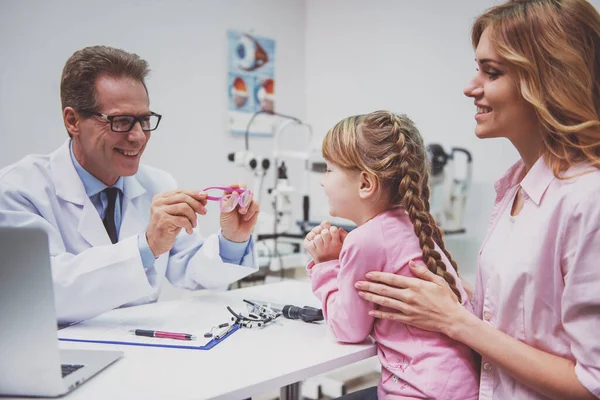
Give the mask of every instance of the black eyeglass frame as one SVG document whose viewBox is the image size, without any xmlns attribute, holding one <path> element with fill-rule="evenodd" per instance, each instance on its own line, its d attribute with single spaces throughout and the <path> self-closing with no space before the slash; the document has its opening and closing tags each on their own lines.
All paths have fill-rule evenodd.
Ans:
<svg viewBox="0 0 600 400">
<path fill-rule="evenodd" d="M 109 115 L 85 109 L 83 109 L 78 111 L 96 116 L 110 122 L 111 131 L 121 133 L 127 133 L 131 131 L 135 125 L 135 124 L 139 122 L 141 127 L 144 132 L 148 132 L 156 130 L 158 127 L 162 118 L 162 115 L 151 111 L 150 114 L 143 115 L 138 117 L 131 115 L 123 114 L 113 115 Z M 119 117 L 128 117 L 133 119 L 131 124 L 127 130 L 114 130 L 113 123 L 114 119 Z M 143 129 L 142 123 L 142 119 L 150 116 L 154 116 L 159 117 L 155 127 L 151 129 Z"/>
</svg>

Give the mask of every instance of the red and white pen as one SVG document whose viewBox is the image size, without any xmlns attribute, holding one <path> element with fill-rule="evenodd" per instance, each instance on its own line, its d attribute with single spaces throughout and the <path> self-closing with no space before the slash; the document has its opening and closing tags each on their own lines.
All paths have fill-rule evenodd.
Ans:
<svg viewBox="0 0 600 400">
<path fill-rule="evenodd" d="M 161 338 L 181 340 L 195 340 L 195 336 L 190 334 L 185 333 L 181 333 L 160 331 L 150 330 L 136 329 L 129 331 L 138 336 L 144 336 L 148 337 Z"/>
</svg>

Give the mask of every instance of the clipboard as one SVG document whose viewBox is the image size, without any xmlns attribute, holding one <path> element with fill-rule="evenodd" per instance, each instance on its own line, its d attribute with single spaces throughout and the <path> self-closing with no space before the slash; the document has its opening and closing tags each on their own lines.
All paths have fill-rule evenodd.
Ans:
<svg viewBox="0 0 600 400">
<path fill-rule="evenodd" d="M 228 313 L 225 309 L 220 314 L 212 313 L 209 317 L 199 318 L 198 307 L 193 303 L 186 303 L 187 307 L 178 302 L 165 302 L 115 309 L 91 319 L 78 322 L 56 332 L 59 340 L 67 342 L 95 343 L 115 345 L 138 346 L 195 350 L 210 350 L 240 329 L 240 325 L 234 323 L 230 325 L 231 329 L 218 339 L 214 337 L 208 338 L 203 334 L 209 331 L 216 321 L 230 320 Z M 143 329 L 176 332 L 186 332 L 194 335 L 198 338 L 194 341 L 147 337 L 134 335 L 131 331 L 136 329 Z"/>
<path fill-rule="evenodd" d="M 95 343 L 117 345 L 124 345 L 148 347 L 170 348 L 194 350 L 210 350 L 240 329 L 240 324 L 233 324 L 232 329 L 219 339 L 214 338 L 212 339 L 204 345 L 200 346 L 172 344 L 158 343 L 145 343 L 130 341 L 97 340 L 91 339 L 57 338 L 61 341 L 89 343 Z"/>
</svg>

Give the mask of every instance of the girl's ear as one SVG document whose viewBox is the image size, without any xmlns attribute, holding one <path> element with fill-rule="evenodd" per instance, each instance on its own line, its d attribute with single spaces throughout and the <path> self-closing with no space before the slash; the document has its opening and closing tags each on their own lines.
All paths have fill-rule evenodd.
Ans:
<svg viewBox="0 0 600 400">
<path fill-rule="evenodd" d="M 367 199 L 376 196 L 379 186 L 378 180 L 375 176 L 363 171 L 362 171 L 360 176 L 360 180 L 359 195 L 361 199 Z"/>
</svg>

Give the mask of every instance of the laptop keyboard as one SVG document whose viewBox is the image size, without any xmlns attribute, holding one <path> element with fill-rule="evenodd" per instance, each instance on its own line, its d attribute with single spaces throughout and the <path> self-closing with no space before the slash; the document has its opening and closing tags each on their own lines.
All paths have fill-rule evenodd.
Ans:
<svg viewBox="0 0 600 400">
<path fill-rule="evenodd" d="M 62 372 L 62 376 L 63 378 L 83 367 L 83 365 L 63 364 L 61 366 Z"/>
</svg>

